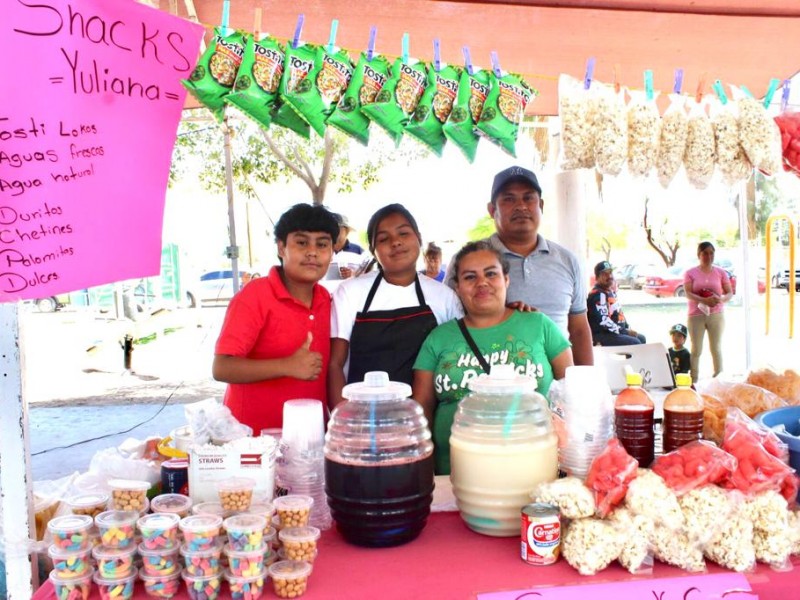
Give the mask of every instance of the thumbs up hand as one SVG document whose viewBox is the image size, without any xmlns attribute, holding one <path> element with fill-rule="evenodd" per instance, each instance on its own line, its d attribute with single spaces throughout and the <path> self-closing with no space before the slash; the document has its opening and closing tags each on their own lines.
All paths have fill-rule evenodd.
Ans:
<svg viewBox="0 0 800 600">
<path fill-rule="evenodd" d="M 313 380 L 318 377 L 322 369 L 322 353 L 311 351 L 310 348 L 313 338 L 312 332 L 308 332 L 306 340 L 288 359 L 288 375 L 303 380 Z"/>
</svg>

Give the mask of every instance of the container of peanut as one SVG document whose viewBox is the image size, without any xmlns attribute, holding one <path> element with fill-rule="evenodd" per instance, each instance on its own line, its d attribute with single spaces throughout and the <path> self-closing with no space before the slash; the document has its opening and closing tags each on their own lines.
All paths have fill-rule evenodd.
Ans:
<svg viewBox="0 0 800 600">
<path fill-rule="evenodd" d="M 224 509 L 239 512 L 248 510 L 252 500 L 253 490 L 256 483 L 254 479 L 243 477 L 230 477 L 217 482 L 217 487 L 220 503 Z"/>
<path fill-rule="evenodd" d="M 295 598 L 304 594 L 307 588 L 308 580 L 312 571 L 312 564 L 302 561 L 285 560 L 274 563 L 270 566 L 268 571 L 273 583 L 275 593 L 278 597 L 285 598 Z"/>
<path fill-rule="evenodd" d="M 273 503 L 281 523 L 281 528 L 290 527 L 296 527 L 308 525 L 311 510 L 314 500 L 312 497 L 303 495 L 289 495 L 280 497 L 274 499 Z"/>
<path fill-rule="evenodd" d="M 287 559 L 292 560 L 305 561 L 312 564 L 317 553 L 317 541 L 320 537 L 320 530 L 312 526 L 304 526 L 302 527 L 291 527 L 282 529 L 279 535 Z"/>
<path fill-rule="evenodd" d="M 96 493 L 88 493 L 75 496 L 69 499 L 67 503 L 72 513 L 78 515 L 87 515 L 93 518 L 107 509 L 109 498 L 108 494 Z"/>
<path fill-rule="evenodd" d="M 115 510 L 135 511 L 139 513 L 143 511 L 146 507 L 147 501 L 146 494 L 150 487 L 150 483 L 146 481 L 117 479 L 109 480 L 108 484 L 112 491 L 111 496 L 111 508 Z"/>
</svg>

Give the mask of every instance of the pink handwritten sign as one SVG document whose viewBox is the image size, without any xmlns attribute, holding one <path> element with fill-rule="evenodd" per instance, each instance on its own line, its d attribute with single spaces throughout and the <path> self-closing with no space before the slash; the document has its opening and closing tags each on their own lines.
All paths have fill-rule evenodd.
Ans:
<svg viewBox="0 0 800 600">
<path fill-rule="evenodd" d="M 556 587 L 478 594 L 477 600 L 588 600 L 611 600 L 630 599 L 653 600 L 709 600 L 713 599 L 740 600 L 758 600 L 758 595 L 753 592 L 745 576 L 737 573 L 639 580 L 633 581 Z"/>
<path fill-rule="evenodd" d="M 3 0 L 0 10 L 0 55 L 4 56 L 0 90 L 0 301 L 36 298 L 115 281 L 158 274 L 160 265 L 163 210 L 172 150 L 186 92 L 178 81 L 192 72 L 199 50 L 203 27 L 129 0 Z"/>
</svg>

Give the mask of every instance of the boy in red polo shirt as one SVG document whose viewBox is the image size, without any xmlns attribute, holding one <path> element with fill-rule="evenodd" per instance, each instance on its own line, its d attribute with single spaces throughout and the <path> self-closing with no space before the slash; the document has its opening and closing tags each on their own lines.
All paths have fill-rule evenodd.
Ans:
<svg viewBox="0 0 800 600">
<path fill-rule="evenodd" d="M 298 203 L 283 214 L 274 227 L 280 265 L 272 268 L 267 277 L 251 280 L 231 301 L 216 345 L 212 371 L 214 379 L 228 383 L 224 402 L 239 421 L 251 427 L 257 436 L 261 429 L 282 427 L 283 404 L 290 399 L 316 399 L 327 405 L 326 378 L 330 353 L 330 293 L 317 282 L 326 275 L 333 252 L 333 243 L 339 232 L 339 226 L 334 216 L 324 207 Z"/>
</svg>

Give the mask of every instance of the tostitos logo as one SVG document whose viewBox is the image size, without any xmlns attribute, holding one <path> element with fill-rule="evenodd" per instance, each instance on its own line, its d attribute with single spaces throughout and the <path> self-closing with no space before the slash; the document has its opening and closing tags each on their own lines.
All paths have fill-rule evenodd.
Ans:
<svg viewBox="0 0 800 600">
<path fill-rule="evenodd" d="M 558 544 L 560 540 L 560 523 L 551 523 L 541 524 L 531 523 L 528 527 L 527 533 L 528 543 L 530 547 L 545 547 Z"/>
</svg>

